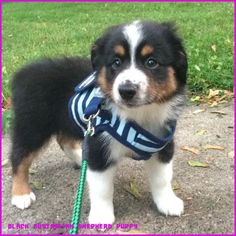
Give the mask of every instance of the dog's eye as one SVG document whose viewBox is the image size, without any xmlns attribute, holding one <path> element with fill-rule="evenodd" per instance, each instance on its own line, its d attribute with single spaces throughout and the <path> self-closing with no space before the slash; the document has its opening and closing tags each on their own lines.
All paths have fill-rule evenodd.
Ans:
<svg viewBox="0 0 236 236">
<path fill-rule="evenodd" d="M 117 58 L 112 62 L 112 68 L 115 69 L 119 68 L 120 67 L 122 63 L 121 59 Z"/>
<path fill-rule="evenodd" d="M 155 59 L 153 58 L 148 58 L 145 62 L 145 66 L 150 69 L 156 69 L 159 65 Z"/>
</svg>

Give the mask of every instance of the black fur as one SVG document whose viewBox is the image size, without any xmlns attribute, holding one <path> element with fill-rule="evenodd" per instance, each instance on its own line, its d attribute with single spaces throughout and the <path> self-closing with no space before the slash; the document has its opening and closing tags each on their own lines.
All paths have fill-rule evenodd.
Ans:
<svg viewBox="0 0 236 236">
<path fill-rule="evenodd" d="M 110 155 L 109 140 L 101 135 L 97 136 L 93 136 L 87 136 L 85 139 L 83 143 L 83 154 L 86 158 L 88 162 L 88 164 L 91 170 L 102 171 L 106 169 L 106 168 L 111 165 L 116 163 L 110 159 L 109 160 Z"/>
<path fill-rule="evenodd" d="M 165 146 L 166 147 L 162 149 L 158 154 L 158 155 L 159 161 L 160 159 L 163 163 L 167 163 L 170 162 L 171 158 L 172 159 L 174 152 L 174 142 L 173 140 Z"/>
<path fill-rule="evenodd" d="M 83 134 L 77 132 L 68 116 L 68 102 L 73 93 L 74 87 L 88 75 L 92 71 L 91 64 L 89 60 L 73 57 L 74 58 L 55 59 L 57 60 L 46 59 L 39 61 L 25 67 L 14 75 L 12 83 L 12 94 L 14 115 L 13 126 L 13 145 L 11 157 L 13 172 L 16 172 L 20 162 L 31 153 L 39 150 L 49 139 L 53 135 L 61 134 L 77 139 L 81 139 Z"/>
</svg>

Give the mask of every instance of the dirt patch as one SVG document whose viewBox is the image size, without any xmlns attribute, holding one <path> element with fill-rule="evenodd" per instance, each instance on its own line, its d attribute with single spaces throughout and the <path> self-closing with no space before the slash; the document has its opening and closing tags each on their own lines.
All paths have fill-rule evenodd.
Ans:
<svg viewBox="0 0 236 236">
<path fill-rule="evenodd" d="M 152 200 L 144 170 L 142 161 L 125 160 L 119 168 L 115 180 L 115 192 L 114 201 L 116 220 L 114 227 L 109 232 L 116 232 L 115 225 L 120 223 L 133 224 L 138 224 L 138 231 L 147 233 L 168 234 L 200 234 L 204 233 L 211 234 L 233 234 L 234 230 L 234 158 L 231 156 L 234 144 L 234 111 L 233 102 L 216 108 L 206 108 L 206 111 L 195 114 L 193 112 L 204 107 L 188 106 L 178 124 L 176 136 L 176 146 L 174 166 L 174 177 L 173 181 L 176 194 L 184 200 L 185 206 L 185 213 L 180 217 L 166 217 L 158 213 Z M 76 191 L 79 174 L 79 170 L 74 169 L 73 165 L 60 149 L 53 139 L 50 146 L 33 165 L 33 171 L 30 177 L 37 200 L 30 208 L 24 211 L 14 208 L 10 205 L 11 179 L 11 171 L 9 163 L 3 167 L 2 212 L 2 233 L 45 233 L 67 233 L 66 229 L 51 230 L 47 229 L 34 229 L 34 224 L 70 224 L 74 196 Z M 137 199 L 126 191 L 124 186 L 134 181 L 140 190 L 141 198 Z M 86 189 L 84 198 L 81 223 L 86 223 L 89 210 L 89 202 Z M 3 159 L 8 158 L 11 143 L 9 137 L 5 136 L 3 140 Z M 192 160 L 208 163 L 209 168 L 192 167 L 187 163 Z M 181 149 L 185 145 L 198 149 L 201 152 L 197 155 Z M 8 229 L 9 224 L 27 224 L 28 229 Z M 207 144 L 223 146 L 224 150 L 203 149 Z M 96 231 L 82 230 L 81 233 L 97 233 Z M 227 114 L 210 113 L 217 110 L 222 111 Z M 202 133 L 198 130 L 207 130 Z"/>
</svg>

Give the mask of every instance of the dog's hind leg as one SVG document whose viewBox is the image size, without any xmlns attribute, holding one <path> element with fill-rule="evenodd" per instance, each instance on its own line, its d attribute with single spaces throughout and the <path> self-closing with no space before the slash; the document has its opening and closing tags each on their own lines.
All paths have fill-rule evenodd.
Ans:
<svg viewBox="0 0 236 236">
<path fill-rule="evenodd" d="M 29 156 L 25 157 L 13 173 L 12 193 L 12 202 L 11 200 L 12 205 L 14 205 L 18 208 L 23 209 L 28 208 L 31 204 L 32 202 L 36 200 L 35 194 L 32 191 L 29 185 L 28 181 L 29 173 L 29 169 L 34 158 L 34 154 L 30 154 Z"/>
<path fill-rule="evenodd" d="M 72 137 L 68 137 L 61 134 L 60 134 L 58 135 L 57 136 L 57 141 L 61 148 L 70 159 L 74 162 L 75 162 L 76 167 L 80 167 L 82 162 L 82 153 L 81 144 L 81 140 L 70 138 Z"/>
<path fill-rule="evenodd" d="M 11 157 L 12 171 L 13 178 L 12 183 L 12 198 L 11 203 L 18 208 L 23 209 L 28 208 L 32 202 L 36 200 L 35 194 L 32 191 L 29 184 L 29 169 L 33 161 L 38 155 L 43 146 L 48 142 L 49 138 L 47 137 L 43 137 L 34 133 L 35 135 L 23 135 L 17 131 L 16 126 L 13 130 L 12 149 Z M 36 138 L 37 142 L 34 140 L 33 142 L 31 141 Z"/>
</svg>

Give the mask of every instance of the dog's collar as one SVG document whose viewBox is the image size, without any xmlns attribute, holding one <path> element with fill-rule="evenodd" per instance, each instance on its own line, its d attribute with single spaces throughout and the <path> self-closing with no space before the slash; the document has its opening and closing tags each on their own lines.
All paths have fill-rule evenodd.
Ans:
<svg viewBox="0 0 236 236">
<path fill-rule="evenodd" d="M 140 160 L 145 160 L 150 159 L 151 155 L 163 149 L 172 139 L 175 131 L 176 121 L 172 122 L 165 127 L 167 133 L 164 137 L 160 138 L 155 136 L 148 131 L 144 129 L 135 122 L 130 120 L 124 119 L 120 117 L 116 114 L 112 113 L 104 107 L 105 98 L 99 87 L 97 87 L 96 78 L 96 72 L 93 72 L 83 81 L 75 87 L 75 94 L 71 98 L 69 102 L 69 113 L 72 120 L 80 130 L 81 130 L 85 133 L 87 129 L 87 125 L 88 123 L 87 119 L 90 115 L 94 115 L 100 110 L 99 114 L 95 117 L 92 124 L 95 130 L 95 135 L 102 132 L 106 131 L 107 132 L 121 143 L 132 150 L 139 155 L 138 156 L 133 159 Z"/>
</svg>

